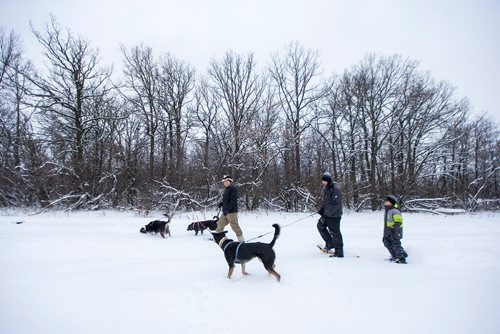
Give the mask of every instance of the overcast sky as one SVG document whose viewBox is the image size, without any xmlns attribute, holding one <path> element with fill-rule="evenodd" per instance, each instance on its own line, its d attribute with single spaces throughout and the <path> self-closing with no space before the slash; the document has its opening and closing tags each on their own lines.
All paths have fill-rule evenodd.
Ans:
<svg viewBox="0 0 500 334">
<path fill-rule="evenodd" d="M 253 52 L 260 65 L 265 66 L 272 53 L 281 52 L 291 41 L 298 41 L 302 46 L 319 52 L 324 72 L 341 74 L 345 69 L 357 64 L 369 53 L 388 55 L 398 54 L 420 61 L 420 69 L 431 73 L 434 79 L 447 81 L 457 88 L 457 96 L 468 97 L 476 113 L 486 112 L 500 125 L 500 0 L 253 0 L 85 0 L 0 0 L 0 25 L 21 35 L 29 59 L 41 56 L 29 27 L 30 20 L 39 30 L 48 21 L 50 13 L 55 15 L 60 25 L 87 39 L 100 51 L 104 64 L 115 62 L 115 71 L 121 69 L 120 43 L 129 48 L 142 42 L 151 47 L 157 56 L 166 52 L 193 65 L 199 73 L 204 73 L 211 57 L 220 57 L 228 50 L 243 53 Z"/>
</svg>

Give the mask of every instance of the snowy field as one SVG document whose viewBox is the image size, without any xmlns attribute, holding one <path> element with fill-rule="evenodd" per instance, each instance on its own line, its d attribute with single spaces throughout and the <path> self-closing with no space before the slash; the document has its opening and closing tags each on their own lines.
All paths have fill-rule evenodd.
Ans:
<svg viewBox="0 0 500 334">
<path fill-rule="evenodd" d="M 226 277 L 227 267 L 222 251 L 210 238 L 206 231 L 203 237 L 185 229 L 191 221 L 211 218 L 212 213 L 176 214 L 171 224 L 172 238 L 163 239 L 158 235 L 140 235 L 139 229 L 161 214 L 143 217 L 130 213 L 111 212 L 47 213 L 34 216 L 4 209 L 0 214 L 0 334 L 149 333 L 322 333 L 419 333 L 472 333 L 491 334 L 500 332 L 500 214 L 441 216 L 426 214 L 404 214 L 405 226 L 403 245 L 409 254 L 407 266 L 383 261 L 389 256 L 382 243 L 382 212 L 346 213 L 341 226 L 344 238 L 346 259 L 330 258 L 314 249 L 321 240 L 316 229 L 317 215 L 301 220 L 308 213 L 240 213 L 240 222 L 246 238 L 250 239 L 273 230 L 271 225 L 276 222 L 285 226 L 274 248 L 277 254 L 276 269 L 282 276 L 281 283 L 269 276 L 257 259 L 246 265 L 250 276 L 242 276 L 238 265 L 231 280 Z M 255 241 L 270 242 L 271 233 Z"/>
</svg>

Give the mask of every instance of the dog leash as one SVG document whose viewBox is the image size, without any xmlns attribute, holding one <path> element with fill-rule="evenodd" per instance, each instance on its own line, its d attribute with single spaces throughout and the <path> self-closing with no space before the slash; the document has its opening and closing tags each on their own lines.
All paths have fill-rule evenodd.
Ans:
<svg viewBox="0 0 500 334">
<path fill-rule="evenodd" d="M 317 214 L 317 212 L 315 212 L 307 216 L 292 222 L 285 225 L 281 226 L 281 228 L 284 228 L 297 223 L 312 216 Z M 246 242 L 251 241 L 262 237 L 269 234 L 274 233 L 274 231 L 270 231 L 270 232 L 265 233 L 256 237 L 243 241 Z"/>
</svg>

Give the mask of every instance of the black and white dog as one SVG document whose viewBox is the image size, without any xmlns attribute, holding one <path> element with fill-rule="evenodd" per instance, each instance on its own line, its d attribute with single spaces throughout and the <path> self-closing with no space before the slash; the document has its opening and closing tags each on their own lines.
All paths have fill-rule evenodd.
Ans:
<svg viewBox="0 0 500 334">
<path fill-rule="evenodd" d="M 226 235 L 227 231 L 216 233 L 212 233 L 215 243 L 219 245 L 222 249 L 226 260 L 229 266 L 227 277 L 231 278 L 234 268 L 236 263 L 240 263 L 242 267 L 242 275 L 248 275 L 245 269 L 245 263 L 257 257 L 261 260 L 266 270 L 280 282 L 281 275 L 274 270 L 275 264 L 274 264 L 276 256 L 273 247 L 280 233 L 280 227 L 277 223 L 272 225 L 275 229 L 273 240 L 269 244 L 258 242 L 250 243 L 235 241 L 227 238 Z"/>
<path fill-rule="evenodd" d="M 189 224 L 187 228 L 187 231 L 195 231 L 195 235 L 197 236 L 198 232 L 201 232 L 201 235 L 203 235 L 203 231 L 208 228 L 210 230 L 214 231 L 217 227 L 217 223 L 219 218 L 218 216 L 214 216 L 212 220 L 197 221 Z"/>
<path fill-rule="evenodd" d="M 171 218 L 166 214 L 164 215 L 168 218 L 167 221 L 161 220 L 156 220 L 152 221 L 140 229 L 140 232 L 145 234 L 148 233 L 156 233 L 154 234 L 160 233 L 163 239 L 167 233 L 170 238 L 171 235 L 169 225 Z"/>
</svg>

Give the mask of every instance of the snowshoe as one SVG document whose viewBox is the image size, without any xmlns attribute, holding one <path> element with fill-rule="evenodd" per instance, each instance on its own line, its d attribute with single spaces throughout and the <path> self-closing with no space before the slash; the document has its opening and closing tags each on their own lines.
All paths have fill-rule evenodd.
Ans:
<svg viewBox="0 0 500 334">
<path fill-rule="evenodd" d="M 330 249 L 328 249 L 319 245 L 317 245 L 318 250 L 322 252 L 327 254 L 334 255 L 334 251 Z"/>
</svg>

